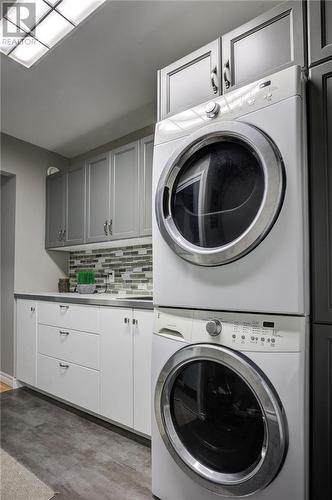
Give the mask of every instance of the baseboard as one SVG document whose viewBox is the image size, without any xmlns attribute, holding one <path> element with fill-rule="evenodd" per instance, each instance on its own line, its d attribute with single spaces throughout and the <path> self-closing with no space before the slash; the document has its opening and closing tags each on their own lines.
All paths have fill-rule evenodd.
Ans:
<svg viewBox="0 0 332 500">
<path fill-rule="evenodd" d="M 12 376 L 0 371 L 0 380 L 5 384 L 14 389 L 21 387 L 22 387 L 23 384 L 18 381 L 14 376 Z"/>
</svg>

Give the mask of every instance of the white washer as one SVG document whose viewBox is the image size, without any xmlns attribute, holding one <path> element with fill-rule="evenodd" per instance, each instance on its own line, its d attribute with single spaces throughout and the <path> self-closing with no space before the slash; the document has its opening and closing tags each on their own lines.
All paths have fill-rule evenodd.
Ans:
<svg viewBox="0 0 332 500">
<path fill-rule="evenodd" d="M 158 308 L 155 312 L 153 347 L 152 382 L 154 406 L 152 433 L 152 493 L 161 500 L 217 500 L 221 498 L 233 499 L 248 496 L 256 500 L 303 500 L 307 499 L 307 366 L 306 357 L 307 319 L 303 317 Z"/>
<path fill-rule="evenodd" d="M 153 189 L 155 204 L 153 227 L 154 269 L 154 301 L 158 306 L 245 311 L 304 315 L 308 313 L 308 261 L 307 174 L 305 147 L 305 126 L 303 84 L 299 67 L 295 66 L 215 99 L 212 103 L 201 105 L 159 122 L 156 128 L 153 167 Z"/>
</svg>

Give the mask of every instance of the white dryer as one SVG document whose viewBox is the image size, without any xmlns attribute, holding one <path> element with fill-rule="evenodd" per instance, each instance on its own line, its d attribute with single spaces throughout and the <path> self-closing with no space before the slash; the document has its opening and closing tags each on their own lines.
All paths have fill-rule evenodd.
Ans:
<svg viewBox="0 0 332 500">
<path fill-rule="evenodd" d="M 308 471 L 307 462 L 307 365 L 306 358 L 307 318 L 297 316 L 278 316 L 242 313 L 180 310 L 160 308 L 155 311 L 155 326 L 153 344 L 152 380 L 154 409 L 152 431 L 152 493 L 161 500 L 212 500 L 248 497 L 257 500 L 306 500 Z"/>
<path fill-rule="evenodd" d="M 249 311 L 288 314 L 308 314 L 308 264 L 307 171 L 305 148 L 305 124 L 303 84 L 299 67 L 295 66 L 215 99 L 212 103 L 201 105 L 159 122 L 156 128 L 153 167 L 153 189 L 155 204 L 153 227 L 154 269 L 154 302 L 161 306 L 207 309 Z"/>
</svg>

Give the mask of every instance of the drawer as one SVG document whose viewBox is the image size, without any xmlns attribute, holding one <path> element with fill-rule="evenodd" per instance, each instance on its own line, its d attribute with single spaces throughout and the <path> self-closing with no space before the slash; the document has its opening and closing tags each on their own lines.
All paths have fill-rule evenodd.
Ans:
<svg viewBox="0 0 332 500">
<path fill-rule="evenodd" d="M 99 307 L 81 305 L 50 302 L 40 302 L 38 305 L 38 323 L 64 328 L 89 332 L 94 332 L 98 333 L 100 329 L 99 320 Z"/>
<path fill-rule="evenodd" d="M 95 334 L 66 329 L 39 324 L 38 327 L 38 352 L 45 355 L 65 360 L 69 362 L 85 366 L 99 371 L 99 359 L 100 349 L 99 344 L 100 340 L 100 336 Z"/>
<path fill-rule="evenodd" d="M 99 401 L 100 383 L 99 372 L 94 370 L 64 361 L 39 354 L 37 355 L 37 387 L 42 390 L 50 394 L 58 397 L 88 410 L 99 413 Z"/>
</svg>

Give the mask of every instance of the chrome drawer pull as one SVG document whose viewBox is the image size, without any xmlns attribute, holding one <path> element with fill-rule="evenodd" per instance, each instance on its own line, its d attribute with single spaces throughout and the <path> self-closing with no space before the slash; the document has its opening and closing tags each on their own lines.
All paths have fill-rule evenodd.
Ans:
<svg viewBox="0 0 332 500">
<path fill-rule="evenodd" d="M 69 334 L 69 332 L 63 331 L 59 331 L 60 335 L 64 336 L 68 336 Z"/>
<path fill-rule="evenodd" d="M 35 312 L 35 310 L 36 308 L 32 306 L 30 309 L 31 312 Z"/>
<path fill-rule="evenodd" d="M 134 325 L 138 325 L 138 320 L 134 319 L 132 321 L 133 326 Z"/>
<path fill-rule="evenodd" d="M 129 318 L 124 318 L 124 323 L 127 324 L 130 322 Z"/>
<path fill-rule="evenodd" d="M 69 306 L 67 305 L 61 305 L 59 306 L 61 310 L 62 309 L 68 310 L 69 308 Z"/>
<path fill-rule="evenodd" d="M 68 364 L 60 363 L 59 362 L 59 366 L 62 368 L 68 369 L 69 367 L 69 365 Z"/>
</svg>

